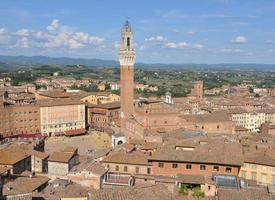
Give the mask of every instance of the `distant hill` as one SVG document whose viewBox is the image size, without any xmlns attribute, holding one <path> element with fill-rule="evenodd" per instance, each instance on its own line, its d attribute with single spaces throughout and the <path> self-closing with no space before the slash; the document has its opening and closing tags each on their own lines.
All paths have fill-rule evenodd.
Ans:
<svg viewBox="0 0 275 200">
<path fill-rule="evenodd" d="M 30 66 L 35 64 L 54 65 L 83 65 L 93 67 L 119 67 L 119 62 L 114 60 L 92 59 L 75 58 L 63 57 L 56 58 L 52 57 L 42 56 L 8 56 L 0 55 L 0 69 L 6 69 L 10 67 L 18 68 L 21 65 Z M 195 70 L 205 69 L 222 70 L 240 70 L 238 71 L 246 70 L 269 71 L 275 71 L 275 64 L 248 64 L 232 63 L 210 64 L 192 64 L 194 63 L 186 64 L 166 64 L 158 63 L 152 64 L 138 63 L 134 66 L 141 68 L 152 69 L 161 69 L 166 70 L 164 69 L 170 70 L 174 69 L 174 70 L 178 69 Z"/>
<path fill-rule="evenodd" d="M 31 63 L 48 64 L 67 65 L 78 65 L 97 66 L 102 67 L 106 66 L 113 67 L 119 66 L 119 62 L 117 61 L 111 60 L 91 59 L 76 58 L 62 57 L 57 58 L 44 56 L 6 56 L 0 55 L 0 62 L 14 62 Z"/>
</svg>

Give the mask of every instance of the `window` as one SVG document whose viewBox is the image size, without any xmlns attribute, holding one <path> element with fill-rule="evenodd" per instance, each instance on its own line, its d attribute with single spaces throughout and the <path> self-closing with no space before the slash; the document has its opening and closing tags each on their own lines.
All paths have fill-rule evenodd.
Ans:
<svg viewBox="0 0 275 200">
<path fill-rule="evenodd" d="M 178 168 L 178 164 L 177 163 L 173 163 L 172 166 L 172 168 Z"/>
<path fill-rule="evenodd" d="M 272 185 L 275 185 L 275 176 L 272 176 Z"/>
<path fill-rule="evenodd" d="M 226 173 L 231 173 L 231 168 L 230 167 L 226 167 Z"/>
<path fill-rule="evenodd" d="M 159 168 L 163 168 L 164 167 L 164 163 L 160 163 L 158 164 Z"/>
<path fill-rule="evenodd" d="M 256 172 L 251 172 L 251 178 L 252 180 L 256 180 Z"/>
<path fill-rule="evenodd" d="M 130 37 L 127 37 L 127 47 L 130 47 Z"/>
<path fill-rule="evenodd" d="M 186 169 L 192 169 L 192 165 L 191 164 L 187 164 L 186 167 Z"/>
<path fill-rule="evenodd" d="M 139 167 L 136 167 L 136 174 L 140 173 L 139 172 Z"/>
<path fill-rule="evenodd" d="M 200 170 L 206 170 L 206 166 L 204 165 L 200 165 Z"/>
<path fill-rule="evenodd" d="M 251 164 L 251 168 L 253 169 L 257 169 L 257 165 L 255 164 Z"/>
<path fill-rule="evenodd" d="M 115 170 L 118 171 L 119 171 L 119 167 L 120 166 L 116 165 Z"/>
<path fill-rule="evenodd" d="M 272 167 L 272 172 L 275 173 L 275 167 Z"/>
<path fill-rule="evenodd" d="M 219 125 L 217 125 L 217 129 L 219 129 Z"/>
<path fill-rule="evenodd" d="M 147 174 L 151 174 L 151 168 L 147 168 Z"/>
<path fill-rule="evenodd" d="M 127 172 L 128 171 L 128 167 L 126 166 L 124 166 L 124 172 Z"/>
<path fill-rule="evenodd" d="M 267 175 L 265 174 L 261 174 L 261 182 L 265 184 L 266 182 L 267 184 Z"/>
<path fill-rule="evenodd" d="M 213 167 L 214 171 L 217 171 L 218 173 L 219 169 L 219 166 L 215 166 Z"/>
<path fill-rule="evenodd" d="M 246 171 L 241 171 L 241 176 L 242 178 L 246 178 Z"/>
</svg>

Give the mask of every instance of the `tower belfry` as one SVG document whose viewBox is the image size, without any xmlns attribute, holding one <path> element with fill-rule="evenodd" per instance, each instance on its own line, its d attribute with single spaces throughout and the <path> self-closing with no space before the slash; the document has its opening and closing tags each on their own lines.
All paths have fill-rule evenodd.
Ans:
<svg viewBox="0 0 275 200">
<path fill-rule="evenodd" d="M 133 44 L 133 32 L 128 20 L 127 20 L 122 28 L 121 33 L 121 40 L 119 54 L 120 70 L 120 74 L 121 96 L 121 130 L 125 129 L 125 122 L 130 118 L 134 111 L 133 101 L 134 99 L 134 72 L 135 54 L 135 50 Z"/>
</svg>

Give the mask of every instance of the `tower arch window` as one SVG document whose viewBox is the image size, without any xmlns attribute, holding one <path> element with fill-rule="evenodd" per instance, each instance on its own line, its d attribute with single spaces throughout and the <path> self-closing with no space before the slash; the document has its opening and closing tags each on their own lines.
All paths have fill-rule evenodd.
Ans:
<svg viewBox="0 0 275 200">
<path fill-rule="evenodd" d="M 130 47 L 130 37 L 127 37 L 127 47 Z"/>
</svg>

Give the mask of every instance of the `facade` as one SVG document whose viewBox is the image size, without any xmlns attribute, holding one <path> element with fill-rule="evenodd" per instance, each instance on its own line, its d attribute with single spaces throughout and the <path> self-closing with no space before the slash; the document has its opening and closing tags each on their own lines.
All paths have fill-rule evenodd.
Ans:
<svg viewBox="0 0 275 200">
<path fill-rule="evenodd" d="M 241 170 L 239 176 L 243 178 L 255 181 L 259 184 L 268 185 L 266 184 L 275 185 L 275 162 L 274 157 L 275 153 L 274 150 L 268 149 L 266 150 L 260 149 L 258 150 L 253 150 L 248 152 L 244 154 L 244 164 L 241 168 Z"/>
<path fill-rule="evenodd" d="M 273 123 L 275 123 L 275 110 L 273 109 L 264 109 L 253 111 L 251 111 L 251 112 L 241 108 L 237 108 L 229 111 L 229 115 L 232 120 L 233 123 L 237 126 L 241 126 L 246 128 L 251 132 L 261 131 L 260 130 L 260 128 L 262 124 L 270 122 Z"/>
<path fill-rule="evenodd" d="M 119 121 L 120 117 L 120 102 L 115 102 L 111 103 L 95 105 L 91 104 L 87 105 L 87 118 L 89 127 L 96 130 L 105 132 L 110 131 L 112 126 Z"/>
<path fill-rule="evenodd" d="M 151 175 L 152 173 L 151 165 L 148 161 L 147 155 L 141 152 L 126 153 L 121 151 L 117 152 L 114 152 L 107 156 L 102 162 L 105 167 L 109 169 L 109 172 L 120 174 L 134 175 L 138 174 L 143 175 Z"/>
<path fill-rule="evenodd" d="M 82 98 L 81 99 L 82 102 L 98 105 L 99 104 L 104 104 L 111 103 L 115 102 L 120 101 L 120 96 L 112 93 L 107 93 L 99 92 L 97 93 L 87 94 Z"/>
<path fill-rule="evenodd" d="M 17 105 L 4 105 L 4 101 L 1 97 L 0 106 L 0 136 L 1 134 L 5 137 L 8 137 L 17 135 L 21 135 L 34 134 L 40 133 L 40 117 L 39 106 L 35 104 Z"/>
<path fill-rule="evenodd" d="M 53 134 L 64 133 L 67 131 L 76 130 L 82 130 L 86 128 L 85 121 L 85 104 L 79 101 L 74 101 L 69 99 L 67 100 L 63 99 L 65 100 L 44 100 L 39 102 L 40 106 L 41 126 L 41 133 L 44 135 L 49 135 L 49 136 Z"/>
<path fill-rule="evenodd" d="M 77 169 L 70 173 L 68 175 L 69 180 L 70 180 L 81 185 L 85 187 L 92 187 L 95 189 L 102 189 L 104 180 L 106 175 L 107 175 L 108 170 L 105 167 L 98 163 L 94 162 L 95 163 L 92 163 L 83 169 Z"/>
<path fill-rule="evenodd" d="M 148 158 L 149 162 L 152 163 L 152 175 L 175 176 L 178 174 L 201 175 L 204 176 L 211 176 L 215 174 L 238 176 L 241 167 L 243 163 L 243 159 L 241 145 L 237 144 L 231 144 L 221 140 L 213 141 L 209 142 L 206 141 L 201 141 L 197 143 L 189 142 L 180 143 L 175 145 L 170 146 L 157 150 L 152 156 Z M 232 154 L 237 155 L 233 157 L 231 156 Z"/>
<path fill-rule="evenodd" d="M 61 152 L 55 152 L 49 157 L 48 162 L 48 174 L 51 176 L 66 176 L 75 165 L 79 163 L 79 159 L 78 150 L 73 148 L 68 148 Z"/>
<path fill-rule="evenodd" d="M 125 128 L 125 123 L 129 117 L 133 114 L 134 110 L 133 102 L 134 98 L 134 72 L 135 54 L 135 50 L 133 44 L 133 32 L 130 26 L 128 21 L 126 21 L 121 33 L 121 40 L 119 56 L 120 68 L 120 73 L 121 95 L 121 126 L 122 132 Z"/>
<path fill-rule="evenodd" d="M 203 98 L 204 91 L 203 90 L 203 81 L 195 81 L 194 84 L 193 88 L 191 90 L 191 94 L 189 96 L 194 98 L 201 99 Z"/>
<path fill-rule="evenodd" d="M 32 155 L 31 156 L 31 171 L 39 173 L 47 173 L 48 169 L 48 160 L 47 160 L 49 156 L 49 155 L 43 152 L 33 151 Z"/>
</svg>

